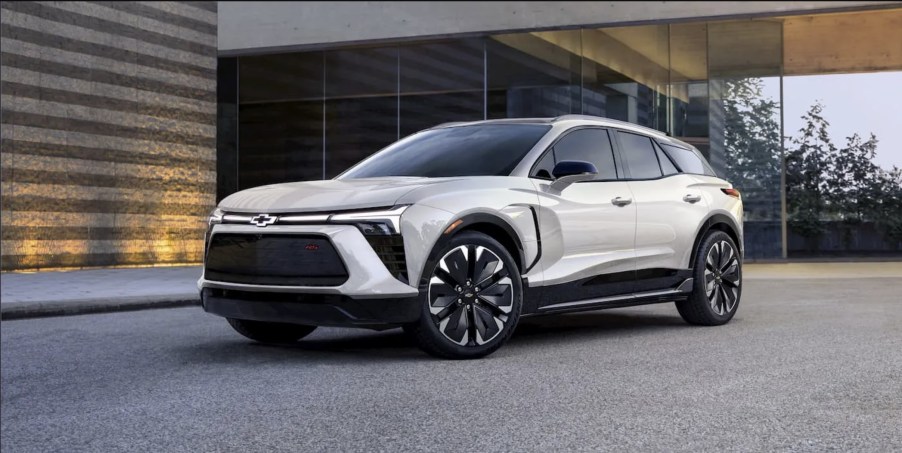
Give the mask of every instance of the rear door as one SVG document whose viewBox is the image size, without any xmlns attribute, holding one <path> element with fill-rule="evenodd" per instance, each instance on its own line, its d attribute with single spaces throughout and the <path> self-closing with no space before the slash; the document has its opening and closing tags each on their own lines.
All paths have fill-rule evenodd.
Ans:
<svg viewBox="0 0 902 453">
<path fill-rule="evenodd" d="M 536 165 L 531 173 L 539 192 L 543 242 L 542 246 L 544 286 L 555 288 L 545 292 L 541 306 L 546 306 L 568 301 L 582 300 L 632 292 L 635 272 L 634 251 L 636 209 L 630 189 L 623 177 L 623 170 L 616 161 L 612 141 L 608 129 L 588 127 L 569 131 L 554 143 Z M 597 167 L 598 174 L 595 180 L 575 183 L 560 192 L 550 189 L 552 169 L 556 163 L 565 160 L 575 160 L 591 162 Z"/>
<path fill-rule="evenodd" d="M 708 204 L 698 184 L 698 178 L 690 174 L 682 173 L 656 142 L 648 136 L 625 131 L 616 132 L 620 155 L 623 159 L 636 206 L 636 292 L 649 291 L 673 287 L 689 277 L 687 257 L 692 247 L 697 229 L 709 213 Z"/>
</svg>

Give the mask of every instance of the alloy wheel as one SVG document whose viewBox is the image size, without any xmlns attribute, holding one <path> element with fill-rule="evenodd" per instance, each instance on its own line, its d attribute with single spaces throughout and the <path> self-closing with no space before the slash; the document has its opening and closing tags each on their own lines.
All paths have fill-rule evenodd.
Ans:
<svg viewBox="0 0 902 453">
<path fill-rule="evenodd" d="M 739 260 L 733 246 L 728 241 L 718 241 L 710 249 L 707 255 L 705 266 L 705 286 L 707 298 L 712 309 L 715 313 L 722 316 L 733 311 L 738 301 L 739 287 L 741 278 Z"/>
<path fill-rule="evenodd" d="M 462 245 L 451 250 L 440 259 L 429 282 L 428 295 L 429 308 L 433 321 L 441 334 L 451 341 L 462 346 L 476 346 L 486 344 L 501 333 L 510 318 L 510 314 L 513 307 L 513 287 L 508 270 L 498 255 L 486 247 L 475 245 Z"/>
</svg>

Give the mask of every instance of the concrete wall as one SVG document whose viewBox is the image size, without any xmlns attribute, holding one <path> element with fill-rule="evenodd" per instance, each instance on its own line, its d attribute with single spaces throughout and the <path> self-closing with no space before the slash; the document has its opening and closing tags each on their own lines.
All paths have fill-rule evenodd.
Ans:
<svg viewBox="0 0 902 453">
<path fill-rule="evenodd" d="M 2 251 L 2 270 L 160 263 L 195 262 L 201 260 L 204 220 L 214 203 L 215 191 L 217 2 L 0 2 L 2 13 L 0 56 L 2 108 L 0 112 L 0 171 L 2 175 Z"/>
<path fill-rule="evenodd" d="M 224 55 L 298 49 L 348 42 L 410 38 L 468 33 L 511 31 L 535 28 L 569 27 L 579 25 L 605 25 L 682 20 L 690 18 L 745 17 L 849 9 L 860 9 L 898 5 L 902 2 L 855 1 L 739 2 L 526 2 L 522 1 L 448 2 L 219 2 L 219 51 Z"/>
</svg>

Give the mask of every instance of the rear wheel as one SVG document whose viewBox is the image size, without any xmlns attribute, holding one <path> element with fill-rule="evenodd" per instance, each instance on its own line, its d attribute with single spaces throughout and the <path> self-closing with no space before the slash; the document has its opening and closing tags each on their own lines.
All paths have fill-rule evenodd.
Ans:
<svg viewBox="0 0 902 453">
<path fill-rule="evenodd" d="M 235 331 L 248 338 L 262 343 L 283 344 L 293 343 L 313 332 L 316 328 L 316 326 L 244 320 L 232 318 L 228 318 L 227 321 L 232 326 Z"/>
<path fill-rule="evenodd" d="M 437 357 L 457 359 L 469 359 L 483 357 L 495 351 L 510 337 L 519 319 L 522 300 L 522 284 L 516 264 L 511 256 L 499 242 L 484 234 L 476 232 L 464 232 L 454 237 L 446 246 L 434 252 L 424 273 L 420 321 L 404 328 L 424 351 Z"/>
<path fill-rule="evenodd" d="M 723 231 L 711 231 L 705 236 L 700 245 L 695 258 L 693 292 L 687 300 L 676 303 L 678 311 L 687 323 L 700 325 L 721 325 L 726 323 L 735 315 L 740 301 L 742 280 L 742 267 L 738 249 L 731 237 Z"/>
</svg>

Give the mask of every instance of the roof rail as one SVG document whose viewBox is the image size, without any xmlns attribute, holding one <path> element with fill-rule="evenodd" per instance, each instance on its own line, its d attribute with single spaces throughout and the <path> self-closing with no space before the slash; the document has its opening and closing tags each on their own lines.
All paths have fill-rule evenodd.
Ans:
<svg viewBox="0 0 902 453">
<path fill-rule="evenodd" d="M 648 133 L 666 137 L 668 135 L 663 132 L 644 126 L 633 123 L 623 121 L 609 118 L 590 115 L 578 114 L 567 114 L 556 117 L 552 120 L 555 122 L 565 120 L 593 120 L 602 122 L 622 124 L 622 125 L 647 131 Z"/>
</svg>

